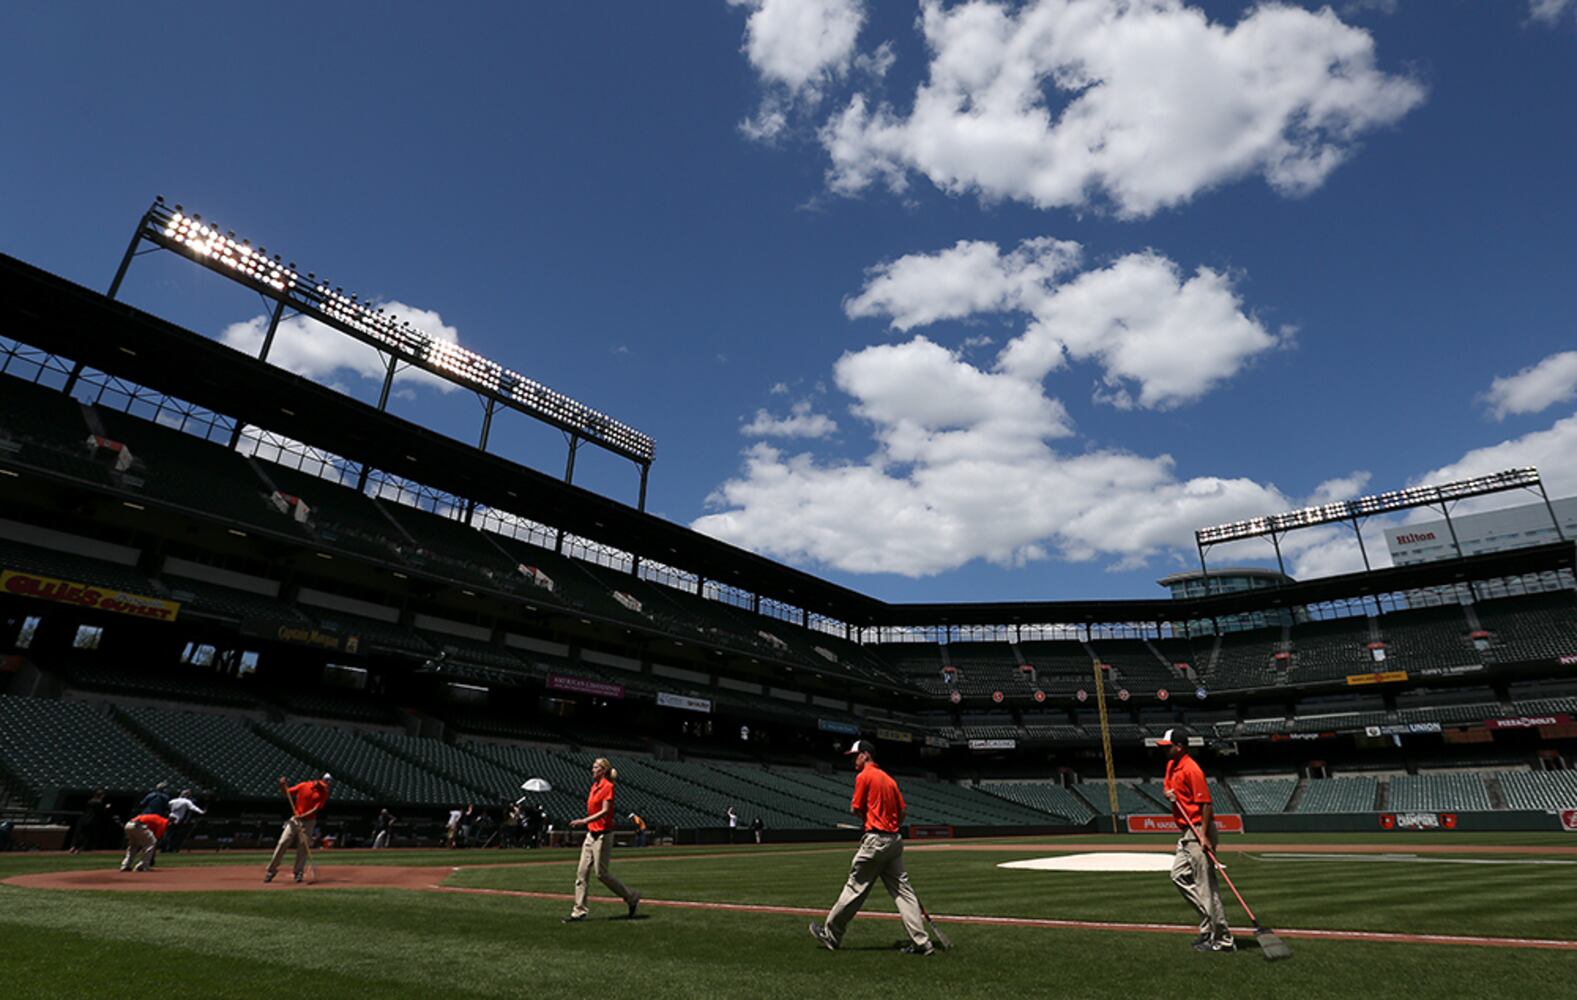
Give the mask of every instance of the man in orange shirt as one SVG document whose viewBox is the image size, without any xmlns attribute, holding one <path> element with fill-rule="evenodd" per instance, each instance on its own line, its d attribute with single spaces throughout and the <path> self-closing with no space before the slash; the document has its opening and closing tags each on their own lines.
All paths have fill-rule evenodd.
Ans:
<svg viewBox="0 0 1577 1000">
<path fill-rule="evenodd" d="M 1216 870 L 1198 837 L 1204 836 L 1214 852 L 1218 838 L 1211 796 L 1203 770 L 1187 752 L 1187 738 L 1170 728 L 1157 743 L 1169 753 L 1164 779 L 1164 793 L 1172 805 L 1174 817 L 1183 832 L 1178 842 L 1171 873 L 1172 880 L 1184 897 L 1200 915 L 1200 934 L 1192 946 L 1196 951 L 1214 953 L 1233 952 L 1235 948 L 1233 936 L 1226 919 L 1220 897 Z"/>
<path fill-rule="evenodd" d="M 565 923 L 583 922 L 588 916 L 589 876 L 594 869 L 599 880 L 626 903 L 629 919 L 636 918 L 641 893 L 627 887 L 609 871 L 614 822 L 614 782 L 617 778 L 617 772 L 606 758 L 597 758 L 592 765 L 593 783 L 588 795 L 587 816 L 569 821 L 571 827 L 584 827 L 587 831 L 580 857 L 575 885 L 575 899 L 570 915 L 561 920 Z"/>
<path fill-rule="evenodd" d="M 859 911 L 878 878 L 895 901 L 911 943 L 905 946 L 903 952 L 919 955 L 932 955 L 934 948 L 926 932 L 918 900 L 909 882 L 904 864 L 901 831 L 907 808 L 896 782 L 876 764 L 872 743 L 858 739 L 845 756 L 854 756 L 857 775 L 850 812 L 862 817 L 864 832 L 841 895 L 823 923 L 810 923 L 810 934 L 831 951 L 840 948 L 848 924 Z"/>
<path fill-rule="evenodd" d="M 291 802 L 293 814 L 285 823 L 265 875 L 264 883 L 272 882 L 286 850 L 295 846 L 294 879 L 299 884 L 302 880 L 317 816 L 329 798 L 332 775 L 325 773 L 320 779 L 304 781 L 291 786 L 282 775 L 278 780 L 279 787 Z"/>
<path fill-rule="evenodd" d="M 133 870 L 134 862 L 136 872 L 146 872 L 151 865 L 157 850 L 157 845 L 166 833 L 169 821 L 165 817 L 151 813 L 144 813 L 137 816 L 123 826 L 127 842 L 127 851 L 120 869 L 123 873 Z"/>
</svg>

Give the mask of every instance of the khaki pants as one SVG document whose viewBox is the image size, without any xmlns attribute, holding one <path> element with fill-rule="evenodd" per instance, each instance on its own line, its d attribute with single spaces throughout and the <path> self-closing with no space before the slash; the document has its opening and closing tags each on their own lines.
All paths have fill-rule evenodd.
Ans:
<svg viewBox="0 0 1577 1000">
<path fill-rule="evenodd" d="M 1171 873 L 1172 880 L 1184 897 L 1200 915 L 1199 931 L 1202 939 L 1215 945 L 1232 945 L 1233 936 L 1226 919 L 1219 893 L 1217 873 L 1199 840 L 1189 830 L 1178 842 Z"/>
<path fill-rule="evenodd" d="M 298 821 L 286 820 L 267 870 L 270 875 L 275 874 L 287 849 L 294 846 L 295 850 L 294 867 L 294 875 L 298 878 L 302 877 L 308 857 L 308 852 L 315 825 L 315 818 L 310 818 Z"/>
<path fill-rule="evenodd" d="M 850 873 L 839 899 L 828 914 L 825 926 L 831 941 L 836 945 L 841 943 L 848 924 L 859 911 L 878 878 L 896 903 L 906 931 L 914 944 L 923 948 L 929 943 L 918 901 L 909 883 L 903 861 L 902 838 L 895 834 L 866 832 L 853 859 Z"/>
<path fill-rule="evenodd" d="M 121 867 L 122 871 L 131 870 L 134 865 L 139 871 L 145 870 L 152 861 L 156 852 L 158 841 L 152 831 L 141 823 L 133 821 L 125 824 L 124 829 L 127 842 L 127 851 Z"/>
<path fill-rule="evenodd" d="M 587 905 L 590 874 L 594 871 L 601 883 L 628 904 L 639 899 L 639 894 L 631 890 L 609 872 L 609 860 L 614 832 L 610 830 L 599 835 L 588 832 L 582 846 L 575 885 L 575 899 L 570 916 L 584 916 L 588 911 Z"/>
</svg>

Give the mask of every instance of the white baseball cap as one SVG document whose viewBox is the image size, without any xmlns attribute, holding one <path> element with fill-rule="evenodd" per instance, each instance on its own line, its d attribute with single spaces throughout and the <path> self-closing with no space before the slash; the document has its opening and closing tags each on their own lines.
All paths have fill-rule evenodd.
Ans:
<svg viewBox="0 0 1577 1000">
<path fill-rule="evenodd" d="M 1176 728 L 1171 728 L 1166 730 L 1161 737 L 1156 741 L 1156 745 L 1160 747 L 1170 747 L 1176 742 L 1181 742 L 1174 739 L 1176 732 Z"/>
</svg>

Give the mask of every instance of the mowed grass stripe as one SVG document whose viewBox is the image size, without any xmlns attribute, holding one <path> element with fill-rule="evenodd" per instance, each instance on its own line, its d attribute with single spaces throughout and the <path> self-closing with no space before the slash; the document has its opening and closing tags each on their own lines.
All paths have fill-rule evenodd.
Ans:
<svg viewBox="0 0 1577 1000">
<path fill-rule="evenodd" d="M 1567 937 L 1550 929 L 1577 927 L 1577 898 L 1558 889 L 1561 880 L 1538 868 L 1377 865 L 1329 860 L 1272 863 L 1242 855 L 1228 862 L 1228 870 L 1262 920 L 1274 925 L 1321 929 L 1543 938 Z M 1103 873 L 1006 871 L 995 866 L 1016 856 L 1011 853 L 913 854 L 907 859 L 912 882 L 931 912 L 1113 922 L 1189 923 L 1192 914 L 1164 873 Z M 627 882 L 654 898 L 821 908 L 831 906 L 847 873 L 848 855 L 783 855 L 768 862 L 749 857 L 664 863 L 658 860 L 620 870 L 617 852 L 613 866 Z M 572 879 L 564 869 L 460 869 L 445 885 L 559 893 L 570 891 Z M 875 911 L 893 912 L 885 891 L 875 890 L 868 905 Z M 1228 893 L 1226 902 L 1236 924 L 1246 923 Z"/>
<path fill-rule="evenodd" d="M 1382 983 L 1405 983 L 1408 991 L 1453 996 L 1469 981 L 1476 997 L 1556 995 L 1570 982 L 1571 958 L 1549 953 L 1315 942 L 1297 943 L 1295 962 L 1270 964 L 1251 951 L 1234 956 L 1198 956 L 1172 936 L 956 926 L 956 952 L 923 960 L 892 951 L 896 928 L 886 922 L 856 923 L 845 950 L 834 954 L 816 947 L 795 917 L 741 920 L 737 914 L 667 911 L 638 922 L 597 919 L 571 927 L 557 923 L 563 904 L 487 897 L 353 890 L 336 895 L 236 894 L 130 899 L 102 894 L 2 890 L 0 894 L 0 928 L 9 944 L 0 957 L 8 995 L 40 1000 L 91 995 L 146 995 L 164 990 L 205 997 L 253 997 L 285 990 L 321 997 L 584 997 L 590 982 L 655 1000 L 748 996 L 774 1000 L 801 1000 L 808 996 L 942 996 L 998 1000 L 1013 995 L 1055 995 L 1120 1000 L 1189 992 L 1241 996 L 1293 995 L 1312 1000 L 1368 994 Z"/>
</svg>

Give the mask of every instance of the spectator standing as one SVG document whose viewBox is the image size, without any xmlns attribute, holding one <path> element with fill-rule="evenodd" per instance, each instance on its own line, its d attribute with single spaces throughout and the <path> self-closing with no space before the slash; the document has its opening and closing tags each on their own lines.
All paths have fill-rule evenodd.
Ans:
<svg viewBox="0 0 1577 1000">
<path fill-rule="evenodd" d="M 137 813 L 142 814 L 152 814 L 167 818 L 170 814 L 171 799 L 167 791 L 169 782 L 161 781 L 141 799 L 137 807 Z"/>
<path fill-rule="evenodd" d="M 728 806 L 726 815 L 729 832 L 729 840 L 730 844 L 736 843 L 738 823 L 738 817 L 734 807 Z"/>
<path fill-rule="evenodd" d="M 635 827 L 636 830 L 635 841 L 635 847 L 643 847 L 647 845 L 648 831 L 648 824 L 638 813 L 632 812 L 628 814 L 628 818 Z"/>
<path fill-rule="evenodd" d="M 392 827 L 397 823 L 397 819 L 391 814 L 387 808 L 383 808 L 375 819 L 373 828 L 374 836 L 372 847 L 375 849 L 388 848 Z"/>
<path fill-rule="evenodd" d="M 205 815 L 207 811 L 196 805 L 191 798 L 191 789 L 182 789 L 179 796 L 170 801 L 169 828 L 165 841 L 165 850 L 171 853 L 179 853 L 196 822 L 195 816 Z"/>
<path fill-rule="evenodd" d="M 103 838 L 103 830 L 108 821 L 107 789 L 98 789 L 88 800 L 74 830 L 70 853 L 76 854 L 86 850 L 90 851 L 95 849 Z"/>
<path fill-rule="evenodd" d="M 144 813 L 136 816 L 124 825 L 127 847 L 125 857 L 119 869 L 123 872 L 132 871 L 134 867 L 137 872 L 144 872 L 152 868 L 159 841 L 166 833 L 168 821 L 165 817 L 152 813 Z"/>
<path fill-rule="evenodd" d="M 763 819 L 759 816 L 753 819 L 751 826 L 753 832 L 755 844 L 763 844 L 764 824 Z"/>
<path fill-rule="evenodd" d="M 846 754 L 855 756 L 855 766 L 858 772 L 850 811 L 862 818 L 864 831 L 843 891 L 824 922 L 810 924 L 810 933 L 827 949 L 838 950 L 848 924 L 859 911 L 878 878 L 894 900 L 911 942 L 902 949 L 908 954 L 929 955 L 935 950 L 925 929 L 917 897 L 909 883 L 904 863 L 901 830 L 907 807 L 896 782 L 876 764 L 873 743 L 858 739 Z"/>
</svg>

